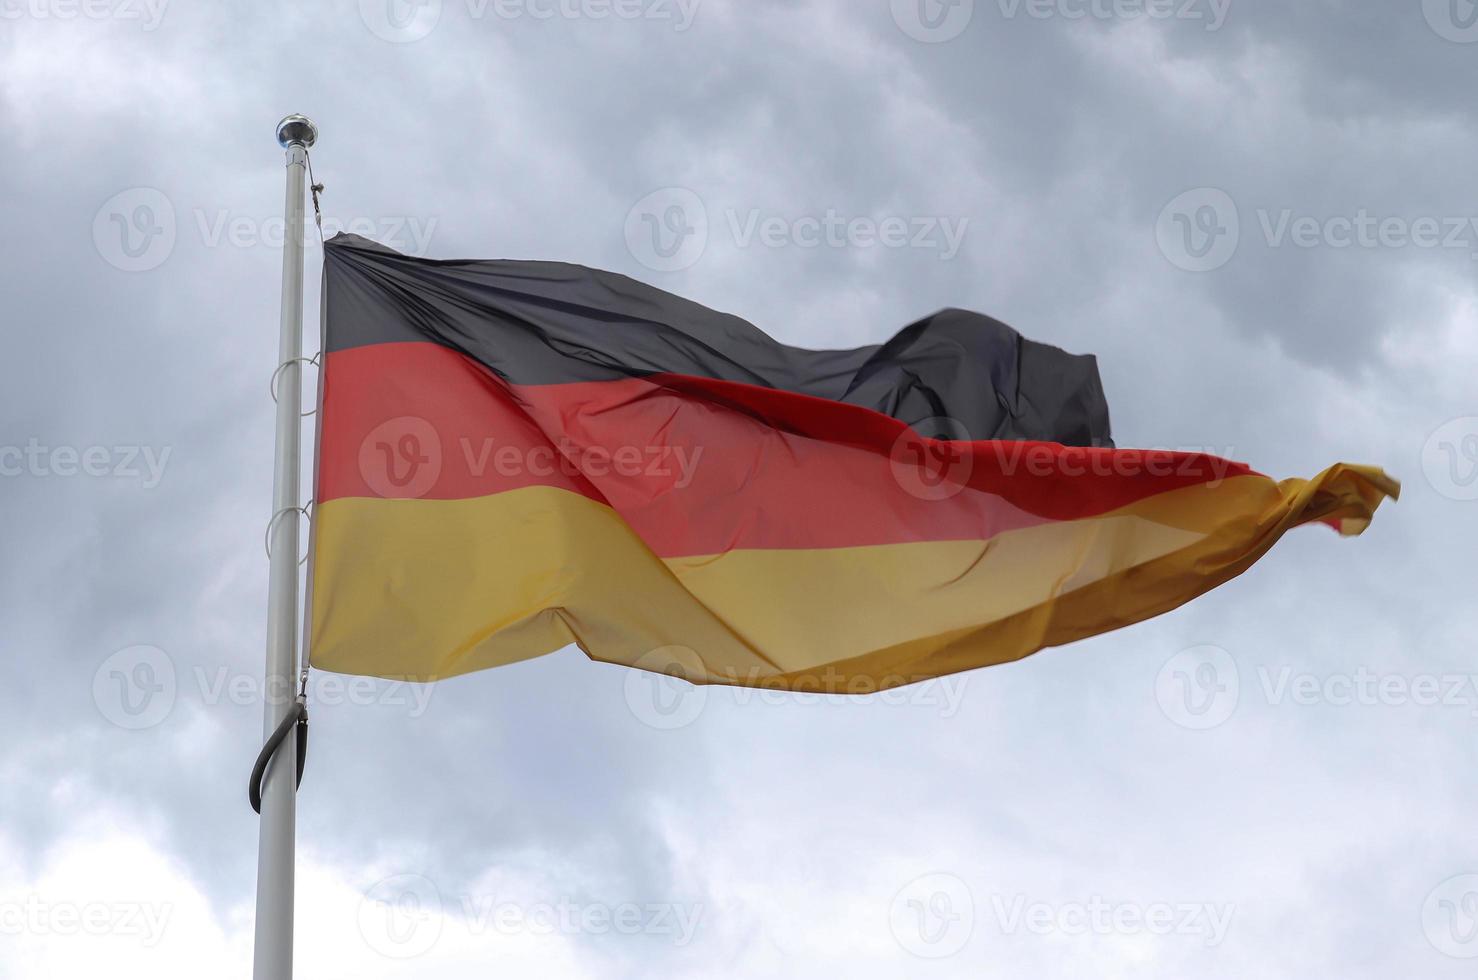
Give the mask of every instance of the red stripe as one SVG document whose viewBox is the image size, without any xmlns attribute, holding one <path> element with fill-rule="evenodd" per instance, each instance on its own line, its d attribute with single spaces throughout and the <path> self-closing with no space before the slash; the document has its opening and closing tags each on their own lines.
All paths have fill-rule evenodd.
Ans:
<svg viewBox="0 0 1478 980">
<path fill-rule="evenodd" d="M 317 500 L 352 496 L 451 499 L 481 496 L 532 485 L 557 486 L 609 503 L 661 557 L 718 553 L 737 548 L 818 548 L 933 540 L 972 540 L 1047 521 L 1092 516 L 1167 490 L 1249 472 L 1245 467 L 1195 454 L 1074 448 L 1045 443 L 999 442 L 952 443 L 923 439 L 896 420 L 864 408 L 740 383 L 671 375 L 585 383 L 511 386 L 465 355 L 430 343 L 393 343 L 346 349 L 327 354 Z M 928 465 L 918 465 L 919 454 L 935 454 Z"/>
</svg>

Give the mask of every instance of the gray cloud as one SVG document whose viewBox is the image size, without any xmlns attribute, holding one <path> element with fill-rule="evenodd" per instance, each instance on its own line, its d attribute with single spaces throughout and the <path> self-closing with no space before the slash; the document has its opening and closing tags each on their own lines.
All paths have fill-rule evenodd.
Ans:
<svg viewBox="0 0 1478 980">
<path fill-rule="evenodd" d="M 354 704 L 319 697 L 300 811 L 302 855 L 360 890 L 384 873 L 426 874 L 449 897 L 533 874 L 537 893 L 593 902 L 702 902 L 705 916 L 691 946 L 591 934 L 559 937 L 582 976 L 899 975 L 916 962 L 888 930 L 890 903 L 913 878 L 946 871 L 969 886 L 976 931 L 959 954 L 934 963 L 941 975 L 1063 975 L 1143 968 L 1196 976 L 1462 974 L 1422 926 L 1423 901 L 1446 879 L 1478 870 L 1468 839 L 1473 712 L 1466 705 L 1274 703 L 1259 674 L 1459 676 L 1469 660 L 1474 509 L 1425 478 L 1423 447 L 1444 422 L 1475 414 L 1473 249 L 1391 244 L 1334 248 L 1328 218 L 1458 219 L 1470 215 L 1472 45 L 1445 39 L 1417 6 L 1232 2 L 1224 26 L 1140 17 L 1037 18 L 980 0 L 957 38 L 927 44 L 901 30 L 888 2 L 703 2 L 685 31 L 657 18 L 506 17 L 446 0 L 433 30 L 409 44 L 381 39 L 353 3 L 226 10 L 171 2 L 151 31 L 136 17 L 67 18 L 48 0 L 0 19 L 0 289 L 6 300 L 0 445 L 170 451 L 160 476 L 28 474 L 0 478 L 0 608 L 11 741 L 0 761 L 0 870 L 31 892 L 97 814 L 145 841 L 201 891 L 222 931 L 239 935 L 253 895 L 256 825 L 242 790 L 259 739 L 260 705 L 214 686 L 261 672 L 272 427 L 266 383 L 274 365 L 280 253 L 271 242 L 283 177 L 271 126 L 287 111 L 309 112 L 324 130 L 313 159 L 328 219 L 421 240 L 428 255 L 554 258 L 611 267 L 749 318 L 788 342 L 832 347 L 873 341 L 945 304 L 980 308 L 1043 340 L 1099 354 L 1121 444 L 1211 447 L 1278 475 L 1304 475 L 1339 459 L 1383 465 L 1406 481 L 1406 496 L 1356 542 L 1306 529 L 1244 577 L 1161 620 L 969 677 L 957 715 L 930 704 L 767 703 L 716 690 L 695 724 L 671 733 L 646 728 L 625 703 L 622 672 L 570 652 L 436 686 L 423 713 L 381 684 Z M 1182 937 L 1007 934 L 993 916 L 993 896 L 1064 906 L 1100 895 L 1125 903 L 1227 902 L 1237 908 L 1226 940 L 1212 949 Z M 822 217 L 830 209 L 847 216 L 940 216 L 967 223 L 959 252 L 738 242 L 728 216 Z M 1227 649 L 1241 678 L 1237 709 L 1210 731 L 1181 728 L 1156 704 L 1156 675 L 1174 654 L 1202 643 Z M 677 186 L 698 195 L 711 229 L 702 257 L 675 272 L 652 271 L 627 247 L 623 223 L 645 194 Z M 1227 263 L 1203 273 L 1179 269 L 1155 235 L 1165 205 L 1192 188 L 1220 188 L 1236 203 L 1241 239 Z M 142 643 L 166 652 L 177 684 L 173 709 L 152 728 L 124 730 L 93 697 L 98 670 L 111 654 Z M 174 244 L 145 272 L 94 226 L 104 202 L 130 192 L 129 203 L 172 208 Z M 1259 211 L 1320 221 L 1314 246 L 1268 242 Z M 415 966 L 454 971 L 461 946 L 447 937 Z M 318 249 L 309 246 L 308 310 L 316 310 Z M 514 947 L 483 938 L 487 964 Z M 355 911 L 304 908 L 305 923 Z"/>
</svg>

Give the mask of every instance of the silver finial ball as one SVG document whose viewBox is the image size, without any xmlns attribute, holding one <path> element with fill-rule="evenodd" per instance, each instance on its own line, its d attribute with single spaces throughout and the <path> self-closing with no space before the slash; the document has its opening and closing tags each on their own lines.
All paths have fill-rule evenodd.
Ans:
<svg viewBox="0 0 1478 980">
<path fill-rule="evenodd" d="M 300 114 L 291 114 L 281 120 L 277 127 L 277 140 L 284 149 L 295 143 L 310 147 L 314 145 L 318 134 L 317 128 L 313 122 L 305 116 Z"/>
</svg>

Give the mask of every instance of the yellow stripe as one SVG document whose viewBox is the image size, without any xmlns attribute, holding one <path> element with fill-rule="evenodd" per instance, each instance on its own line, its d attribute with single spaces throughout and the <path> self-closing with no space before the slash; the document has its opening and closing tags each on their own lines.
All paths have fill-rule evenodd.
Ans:
<svg viewBox="0 0 1478 980">
<path fill-rule="evenodd" d="M 325 670 L 429 680 L 523 660 L 575 643 L 595 659 L 674 672 L 700 683 L 735 683 L 857 693 L 1024 656 L 1038 649 L 1130 623 L 1172 608 L 1242 571 L 1294 523 L 1335 516 L 1356 530 L 1395 485 L 1377 471 L 1337 466 L 1314 481 L 1274 482 L 1253 476 L 1163 494 L 1102 517 L 1008 531 L 988 541 L 931 542 L 820 550 L 754 550 L 663 560 L 655 557 L 609 507 L 567 491 L 539 486 L 465 500 L 338 499 L 321 506 L 316 516 L 311 661 Z"/>
<path fill-rule="evenodd" d="M 1118 568 L 1147 561 L 1190 545 L 1202 536 L 1160 525 L 1132 515 L 1059 523 L 1001 533 L 989 541 L 922 542 L 822 550 L 744 550 L 703 558 L 670 559 L 666 562 L 692 597 L 730 624 L 752 647 L 769 652 L 785 672 L 810 670 L 871 651 L 1004 618 L 1100 578 Z"/>
<path fill-rule="evenodd" d="M 316 666 L 342 672 L 429 680 L 513 662 L 548 653 L 574 642 L 596 659 L 631 663 L 668 636 L 683 637 L 689 646 L 723 652 L 725 663 L 774 673 L 775 667 L 737 647 L 724 625 L 687 595 L 675 578 L 609 507 L 568 491 L 546 487 L 529 487 L 480 498 L 453 500 L 391 500 L 348 498 L 327 502 L 316 511 L 311 659 Z"/>
</svg>

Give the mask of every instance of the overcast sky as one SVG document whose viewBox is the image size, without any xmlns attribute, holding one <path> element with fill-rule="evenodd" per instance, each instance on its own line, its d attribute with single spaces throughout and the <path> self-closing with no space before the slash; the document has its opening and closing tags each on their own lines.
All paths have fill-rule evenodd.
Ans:
<svg viewBox="0 0 1478 980">
<path fill-rule="evenodd" d="M 428 257 L 551 258 L 618 270 L 751 320 L 787 343 L 827 348 L 872 343 L 944 305 L 979 309 L 1040 340 L 1099 357 L 1119 445 L 1210 450 L 1279 476 L 1309 476 L 1337 460 L 1383 466 L 1405 484 L 1362 539 L 1298 529 L 1244 577 L 1160 619 L 1003 666 L 860 701 L 669 688 L 571 651 L 417 690 L 314 674 L 312 752 L 299 803 L 297 955 L 300 977 L 1145 977 L 1471 977 L 1478 946 L 1474 556 L 1478 551 L 1478 213 L 1471 190 L 1478 145 L 1478 9 L 1471 0 L 973 0 L 369 0 L 231 8 L 181 0 L 0 0 L 0 289 L 5 305 L 0 425 L 0 602 L 5 672 L 0 688 L 0 977 L 249 977 L 257 827 L 244 787 L 259 741 L 272 449 L 283 169 L 273 125 L 289 111 L 314 117 L 325 222 Z M 316 311 L 321 248 L 307 248 L 308 311 Z"/>
</svg>

